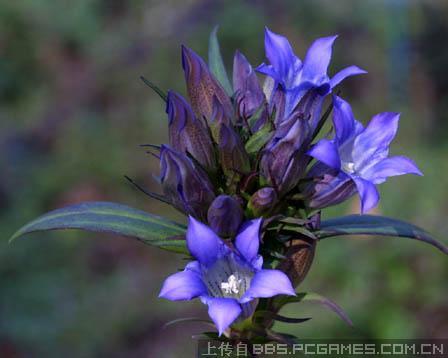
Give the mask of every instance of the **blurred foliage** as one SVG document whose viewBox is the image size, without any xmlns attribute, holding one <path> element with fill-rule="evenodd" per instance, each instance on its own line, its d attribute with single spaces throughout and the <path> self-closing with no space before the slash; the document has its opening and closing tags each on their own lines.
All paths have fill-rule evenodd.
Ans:
<svg viewBox="0 0 448 358">
<path fill-rule="evenodd" d="M 181 216 L 138 192 L 122 179 L 126 173 L 154 191 L 158 188 L 151 174 L 158 174 L 158 163 L 137 146 L 143 143 L 160 143 L 166 141 L 166 121 L 163 102 L 137 79 L 143 74 L 162 88 L 185 92 L 180 62 L 180 43 L 186 43 L 205 57 L 208 33 L 215 24 L 220 24 L 220 41 L 227 65 L 231 65 L 233 51 L 238 47 L 254 65 L 263 60 L 263 25 L 288 36 L 301 56 L 314 38 L 335 33 L 341 34 L 336 43 L 332 71 L 354 63 L 368 70 L 370 75 L 347 80 L 341 94 L 351 102 L 359 119 L 365 122 L 378 111 L 402 111 L 401 129 L 393 148 L 394 153 L 405 153 L 415 159 L 426 176 L 392 179 L 381 187 L 382 199 L 378 212 L 420 224 L 446 242 L 448 199 L 445 176 L 448 171 L 446 134 L 448 117 L 448 48 L 443 45 L 448 35 L 448 3 L 440 1 L 285 1 L 265 2 L 261 1 L 149 0 L 81 0 L 75 1 L 27 0 L 0 3 L 0 237 L 0 357 L 94 357 L 165 357 L 192 356 L 195 346 L 190 337 L 201 330 L 199 325 L 187 324 L 162 330 L 162 324 L 174 318 L 207 315 L 200 302 L 176 304 L 156 298 L 164 276 L 182 266 L 180 258 L 128 239 L 74 232 L 34 235 L 8 246 L 7 239 L 21 224 L 48 210 L 67 204 L 87 200 L 112 200 L 176 218 Z M 438 251 L 417 242 L 384 238 L 353 239 L 335 238 L 319 244 L 316 261 L 302 288 L 326 295 L 344 307 L 356 325 L 354 329 L 347 328 L 332 314 L 307 304 L 291 306 L 288 312 L 295 316 L 310 312 L 314 319 L 302 325 L 279 327 L 304 338 L 335 337 L 402 338 L 448 338 L 447 261 Z M 326 211 L 326 217 L 358 211 L 356 198 L 348 204 Z"/>
</svg>

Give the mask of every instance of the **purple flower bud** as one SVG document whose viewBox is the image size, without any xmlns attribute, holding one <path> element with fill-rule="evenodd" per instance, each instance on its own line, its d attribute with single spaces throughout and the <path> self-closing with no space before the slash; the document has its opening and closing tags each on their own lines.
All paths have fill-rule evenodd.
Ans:
<svg viewBox="0 0 448 358">
<path fill-rule="evenodd" d="M 213 112 L 213 98 L 216 97 L 223 107 L 227 115 L 231 117 L 233 112 L 233 108 L 230 99 L 222 87 L 210 72 L 207 65 L 200 56 L 190 49 L 182 45 L 182 65 L 184 70 L 188 93 L 192 107 L 197 116 L 201 118 L 211 119 Z"/>
<path fill-rule="evenodd" d="M 230 196 L 226 195 L 219 195 L 212 203 L 208 211 L 208 222 L 211 228 L 220 236 L 225 237 L 234 236 L 237 232 L 243 219 L 243 210 L 238 202 Z"/>
<path fill-rule="evenodd" d="M 281 123 L 274 136 L 268 144 L 260 162 L 261 174 L 271 186 L 275 187 L 281 195 L 286 193 L 295 187 L 302 176 L 305 170 L 309 158 L 304 154 L 306 145 L 310 130 L 307 120 L 299 116 L 293 116 Z"/>
<path fill-rule="evenodd" d="M 306 177 L 313 181 L 309 181 L 303 188 L 303 192 L 307 206 L 313 209 L 319 209 L 339 204 L 343 202 L 356 193 L 356 186 L 349 176 L 348 176 L 343 173 L 333 169 L 318 161 L 310 170 Z"/>
<path fill-rule="evenodd" d="M 250 170 L 250 160 L 239 135 L 235 131 L 232 126 L 222 123 L 219 128 L 219 142 L 218 140 L 220 160 L 222 167 L 225 173 L 232 177 L 235 173 L 242 174 L 247 174 Z"/>
<path fill-rule="evenodd" d="M 225 109 L 215 96 L 213 98 L 213 111 L 211 119 L 208 123 L 211 130 L 212 135 L 215 142 L 219 142 L 219 136 L 220 128 L 222 124 L 231 125 L 231 117 L 226 113 Z"/>
<path fill-rule="evenodd" d="M 271 187 L 266 187 L 259 190 L 253 194 L 249 201 L 248 206 L 252 213 L 255 217 L 259 217 L 270 212 L 272 208 L 276 205 L 278 201 L 278 197 L 276 191 Z"/>
<path fill-rule="evenodd" d="M 183 212 L 204 221 L 207 216 L 207 209 L 215 197 L 213 187 L 207 175 L 202 169 L 195 166 L 192 160 L 184 154 L 174 150 L 167 146 L 162 145 L 160 155 L 161 173 L 160 178 L 164 194 L 174 207 Z"/>
<path fill-rule="evenodd" d="M 279 124 L 284 121 L 285 111 L 285 103 L 286 99 L 284 90 L 283 89 L 280 85 L 277 85 L 272 94 L 269 103 L 269 111 L 270 115 L 275 115 L 274 118 L 274 122 L 277 127 L 281 125 Z"/>
<path fill-rule="evenodd" d="M 294 111 L 308 120 L 312 133 L 315 130 L 321 117 L 322 113 L 322 107 L 326 96 L 322 94 L 319 89 L 319 88 L 310 90 L 305 94 L 298 104 Z"/>
<path fill-rule="evenodd" d="M 190 106 L 181 95 L 171 91 L 167 95 L 167 105 L 166 109 L 169 119 L 169 137 L 170 145 L 176 150 L 180 152 L 188 152 L 208 171 L 213 172 L 216 168 L 216 163 L 214 147 L 208 131 L 204 124 L 196 118 Z"/>
<path fill-rule="evenodd" d="M 234 55 L 233 74 L 233 84 L 236 95 L 236 101 L 238 104 L 238 110 L 241 116 L 248 118 L 254 114 L 263 104 L 265 97 L 256 75 L 252 67 L 243 54 L 238 51 Z"/>
</svg>

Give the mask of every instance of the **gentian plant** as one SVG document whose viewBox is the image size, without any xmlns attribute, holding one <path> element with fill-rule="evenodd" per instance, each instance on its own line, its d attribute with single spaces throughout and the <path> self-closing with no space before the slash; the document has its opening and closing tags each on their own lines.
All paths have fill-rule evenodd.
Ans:
<svg viewBox="0 0 448 358">
<path fill-rule="evenodd" d="M 388 177 L 406 174 L 422 175 L 415 163 L 405 156 L 389 156 L 389 146 L 397 133 L 399 113 L 386 112 L 375 115 L 366 126 L 356 120 L 349 104 L 333 91 L 346 77 L 367 73 L 356 66 L 348 67 L 331 76 L 328 71 L 335 36 L 318 39 L 310 47 L 303 61 L 296 57 L 287 38 L 265 29 L 265 48 L 267 61 L 254 69 L 238 50 L 234 55 L 232 84 L 228 77 L 221 56 L 215 28 L 210 37 L 208 64 L 191 49 L 182 46 L 181 55 L 189 100 L 174 91 L 164 92 L 143 77 L 144 82 L 159 94 L 166 105 L 169 143 L 147 145 L 160 163 L 161 194 L 145 191 L 150 196 L 172 206 L 188 217 L 186 225 L 122 205 L 108 202 L 87 202 L 52 211 L 27 224 L 14 234 L 13 239 L 31 232 L 59 229 L 78 229 L 114 233 L 139 239 L 144 243 L 187 256 L 190 261 L 183 270 L 169 276 L 162 285 L 159 297 L 173 301 L 180 301 L 198 298 L 208 307 L 208 314 L 217 332 L 204 332 L 208 336 L 234 343 L 244 340 L 251 342 L 294 342 L 295 337 L 272 330 L 275 320 L 298 324 L 310 318 L 283 317 L 279 312 L 285 305 L 307 300 L 317 302 L 333 310 L 350 325 L 350 320 L 337 304 L 317 294 L 296 291 L 311 266 L 317 243 L 327 238 L 362 234 L 409 238 L 429 243 L 446 254 L 448 248 L 414 225 L 387 217 L 366 214 L 378 204 L 379 196 L 376 185 L 383 183 Z M 322 209 L 344 202 L 357 193 L 360 199 L 361 214 L 325 219 Z M 323 137 L 320 132 L 327 120 L 333 129 Z M 256 72 L 264 76 L 263 86 Z"/>
</svg>

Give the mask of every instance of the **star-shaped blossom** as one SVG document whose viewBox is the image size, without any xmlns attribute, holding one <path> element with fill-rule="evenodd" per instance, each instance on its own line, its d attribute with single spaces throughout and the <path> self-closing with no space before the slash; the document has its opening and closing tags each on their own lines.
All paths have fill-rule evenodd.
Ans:
<svg viewBox="0 0 448 358">
<path fill-rule="evenodd" d="M 332 54 L 332 45 L 338 36 L 332 36 L 320 38 L 314 41 L 308 50 L 303 62 L 296 56 L 287 38 L 281 35 L 274 33 L 267 28 L 265 30 L 265 52 L 270 64 L 262 63 L 256 70 L 273 78 L 277 84 L 281 85 L 286 94 L 285 117 L 289 115 L 307 92 L 312 89 L 317 89 L 319 93 L 323 96 L 327 95 L 336 86 L 343 81 L 346 77 L 365 73 L 367 72 L 356 66 L 350 66 L 340 71 L 330 79 L 327 73 Z"/>
<path fill-rule="evenodd" d="M 252 301 L 257 298 L 266 298 L 281 294 L 290 295 L 295 295 L 292 285 L 286 274 L 278 270 L 262 269 L 263 259 L 258 253 L 261 219 L 250 220 L 243 225 L 235 239 L 235 248 L 231 248 L 219 238 L 212 229 L 190 216 L 186 238 L 188 250 L 196 260 L 188 263 L 184 270 L 170 276 L 165 280 L 159 296 L 173 301 L 188 300 L 199 297 L 203 303 L 208 305 L 208 314 L 215 324 L 220 335 L 240 316 L 249 316 L 253 311 Z"/>
<path fill-rule="evenodd" d="M 412 160 L 403 156 L 388 157 L 390 144 L 396 135 L 398 129 L 399 113 L 385 112 L 375 115 L 365 128 L 355 119 L 350 106 L 347 102 L 334 95 L 334 107 L 333 124 L 335 131 L 334 140 L 322 139 L 310 150 L 308 154 L 332 168 L 340 171 L 339 180 L 346 180 L 347 176 L 353 180 L 360 196 L 362 213 L 366 213 L 377 205 L 379 200 L 379 194 L 375 185 L 385 182 L 388 177 L 408 174 L 423 175 Z"/>
</svg>

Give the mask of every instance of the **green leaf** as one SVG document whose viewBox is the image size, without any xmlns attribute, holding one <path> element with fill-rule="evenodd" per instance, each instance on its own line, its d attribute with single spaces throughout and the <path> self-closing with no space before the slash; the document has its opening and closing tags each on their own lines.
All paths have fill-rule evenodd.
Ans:
<svg viewBox="0 0 448 358">
<path fill-rule="evenodd" d="M 142 76 L 140 76 L 141 79 L 144 83 L 145 84 L 158 94 L 166 103 L 167 100 L 167 94 L 157 86 L 153 83 L 144 77 Z"/>
<path fill-rule="evenodd" d="M 262 149 L 271 138 L 273 134 L 273 132 L 270 125 L 265 125 L 253 135 L 252 135 L 246 143 L 245 146 L 246 151 L 250 154 L 257 153 Z"/>
<path fill-rule="evenodd" d="M 248 124 L 250 128 L 252 128 L 262 116 L 266 114 L 268 105 L 266 101 L 264 100 L 262 104 L 259 107 L 247 120 L 247 124 Z M 270 121 L 269 124 L 272 128 L 272 124 Z"/>
<path fill-rule="evenodd" d="M 20 229 L 11 237 L 10 241 L 29 233 L 43 231 L 63 229 L 79 229 L 97 232 L 106 232 L 135 238 L 146 244 L 159 247 L 167 250 L 182 253 L 187 253 L 184 237 L 186 229 L 184 226 L 164 218 L 147 213 L 143 211 L 119 204 L 107 202 L 85 202 L 55 210 L 43 215 L 27 224 Z"/>
<path fill-rule="evenodd" d="M 210 35 L 209 40 L 209 52 L 208 50 L 209 66 L 210 70 L 218 81 L 223 87 L 228 95 L 231 96 L 233 95 L 233 91 L 227 74 L 221 54 L 218 40 L 217 36 L 218 26 L 215 26 Z"/>
<path fill-rule="evenodd" d="M 281 227 L 281 231 L 290 231 L 298 233 L 310 238 L 314 240 L 318 238 L 316 236 L 314 233 L 302 226 L 297 225 L 287 224 L 288 225 L 284 225 Z"/>
<path fill-rule="evenodd" d="M 431 237 L 431 235 L 424 230 L 412 224 L 399 220 L 381 216 L 365 215 L 351 215 L 322 221 L 320 229 L 314 233 L 320 239 L 343 235 L 375 235 L 386 236 L 403 237 L 418 240 L 429 244 L 437 248 L 444 253 L 448 255 L 448 248 L 447 246 Z"/>
<path fill-rule="evenodd" d="M 291 303 L 306 302 L 306 301 L 318 303 L 325 306 L 334 312 L 345 322 L 352 327 L 354 325 L 348 316 L 343 310 L 340 306 L 333 301 L 327 298 L 316 293 L 309 292 L 307 293 L 299 293 L 295 296 L 278 296 L 273 299 L 272 307 L 276 310 L 280 310 L 284 306 Z"/>
</svg>

